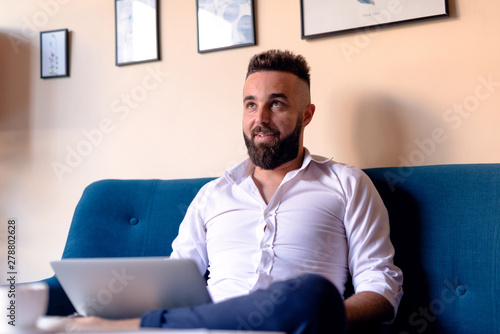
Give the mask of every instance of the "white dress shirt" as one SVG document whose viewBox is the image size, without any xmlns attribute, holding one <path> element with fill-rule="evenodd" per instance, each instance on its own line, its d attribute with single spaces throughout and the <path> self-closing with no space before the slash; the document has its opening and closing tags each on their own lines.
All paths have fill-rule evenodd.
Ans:
<svg viewBox="0 0 500 334">
<path fill-rule="evenodd" d="M 201 272 L 209 271 L 208 288 L 215 302 L 246 294 L 256 289 L 268 287 L 273 281 L 289 279 L 305 273 L 316 273 L 328 278 L 336 287 L 342 296 L 350 271 L 356 292 L 373 291 L 385 296 L 397 311 L 402 294 L 402 273 L 393 263 L 394 250 L 389 238 L 389 224 L 387 210 L 371 181 L 360 169 L 317 156 L 313 156 L 306 150 L 302 167 L 287 174 L 267 205 L 252 178 L 254 166 L 248 159 L 228 171 L 221 177 L 205 185 L 192 202 L 180 227 L 179 234 L 173 243 L 172 258 L 191 258 L 197 263 Z"/>
</svg>

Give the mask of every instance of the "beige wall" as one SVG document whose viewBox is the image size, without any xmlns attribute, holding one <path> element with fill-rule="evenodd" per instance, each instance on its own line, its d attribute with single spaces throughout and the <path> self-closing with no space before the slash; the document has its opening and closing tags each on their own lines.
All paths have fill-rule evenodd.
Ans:
<svg viewBox="0 0 500 334">
<path fill-rule="evenodd" d="M 0 226 L 5 227 L 8 218 L 16 218 L 18 238 L 18 278 L 22 281 L 44 278 L 52 273 L 48 262 L 61 256 L 73 211 L 84 187 L 93 181 L 105 178 L 166 178 L 217 176 L 226 168 L 246 157 L 240 129 L 241 93 L 246 63 L 253 53 L 270 48 L 289 49 L 305 55 L 312 67 L 313 97 L 317 110 L 313 122 L 306 131 L 306 145 L 312 152 L 362 167 L 485 162 L 499 162 L 500 139 L 495 130 L 500 122 L 500 22 L 498 18 L 500 3 L 496 0 L 450 0 L 451 18 L 393 26 L 376 31 L 352 33 L 313 40 L 300 40 L 300 1 L 282 0 L 256 1 L 258 46 L 204 54 L 197 54 L 195 1 L 161 1 L 161 37 L 162 61 L 118 68 L 114 64 L 114 6 L 112 0 L 24 0 L 16 1 L 0 0 Z M 39 53 L 39 31 L 67 28 L 71 31 L 71 78 L 40 80 Z M 122 99 L 142 91 L 144 80 L 157 86 L 127 109 Z M 87 148 L 87 155 L 78 159 L 68 156 L 68 151 Z M 63 173 L 55 173 L 53 163 L 72 165 Z M 6 234 L 2 227 L 0 255 L 6 252 Z M 89 147 L 86 132 L 93 135 L 94 144 Z"/>
</svg>

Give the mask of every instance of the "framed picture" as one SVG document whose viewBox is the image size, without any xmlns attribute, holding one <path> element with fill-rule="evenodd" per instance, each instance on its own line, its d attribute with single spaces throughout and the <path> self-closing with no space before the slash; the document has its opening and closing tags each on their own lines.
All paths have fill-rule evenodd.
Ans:
<svg viewBox="0 0 500 334">
<path fill-rule="evenodd" d="M 160 60 L 159 43 L 158 0 L 115 0 L 115 31 L 116 53 L 116 66 L 128 65 Z"/>
<path fill-rule="evenodd" d="M 448 16 L 448 0 L 442 0 L 350 0 L 341 1 L 323 0 L 301 0 L 302 38 L 315 37 L 365 28 L 424 19 L 434 17 Z"/>
<path fill-rule="evenodd" d="M 68 29 L 59 29 L 61 30 L 44 31 L 40 33 L 40 52 L 41 74 L 41 78 L 69 77 L 68 44 Z"/>
<path fill-rule="evenodd" d="M 197 0 L 198 53 L 201 53 L 239 47 L 256 45 L 255 28 L 254 7 L 253 0 Z"/>
</svg>

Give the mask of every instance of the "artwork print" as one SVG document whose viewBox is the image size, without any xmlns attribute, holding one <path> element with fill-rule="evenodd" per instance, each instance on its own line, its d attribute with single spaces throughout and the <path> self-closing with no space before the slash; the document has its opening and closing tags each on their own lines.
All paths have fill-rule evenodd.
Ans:
<svg viewBox="0 0 500 334">
<path fill-rule="evenodd" d="M 41 78 L 46 78 L 65 77 L 69 76 L 68 55 L 68 29 L 57 30 L 40 32 L 40 51 L 41 73 Z"/>
<path fill-rule="evenodd" d="M 253 2 L 252 0 L 197 0 L 198 36 L 198 52 L 205 52 L 251 45 L 255 45 Z"/>
<path fill-rule="evenodd" d="M 115 11 L 116 65 L 118 66 L 159 60 L 158 16 L 157 0 L 115 0 Z"/>
<path fill-rule="evenodd" d="M 314 37 L 323 35 L 354 30 L 366 27 L 371 27 L 417 20 L 434 17 L 448 16 L 448 5 L 447 0 L 347 0 L 340 1 L 324 0 L 301 0 L 302 30 L 302 38 Z"/>
</svg>

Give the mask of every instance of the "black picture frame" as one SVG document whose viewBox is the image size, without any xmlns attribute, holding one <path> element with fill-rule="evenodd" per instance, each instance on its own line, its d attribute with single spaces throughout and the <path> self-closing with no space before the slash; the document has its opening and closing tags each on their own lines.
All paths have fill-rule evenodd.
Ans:
<svg viewBox="0 0 500 334">
<path fill-rule="evenodd" d="M 198 52 L 203 53 L 256 45 L 255 20 L 254 0 L 196 0 L 197 18 L 197 32 Z"/>
<path fill-rule="evenodd" d="M 121 66 L 156 61 L 160 61 L 159 26 L 159 0 L 115 0 L 115 66 Z"/>
<path fill-rule="evenodd" d="M 318 0 L 301 0 L 301 39 L 313 38 L 356 31 L 363 29 L 373 29 L 377 27 L 414 21 L 449 16 L 449 7 L 448 0 L 421 0 L 417 1 L 409 0 L 348 0 L 344 1 Z"/>
<path fill-rule="evenodd" d="M 65 77 L 69 77 L 69 33 L 68 29 L 58 29 L 60 30 L 40 31 L 40 73 L 42 79 Z"/>
</svg>

